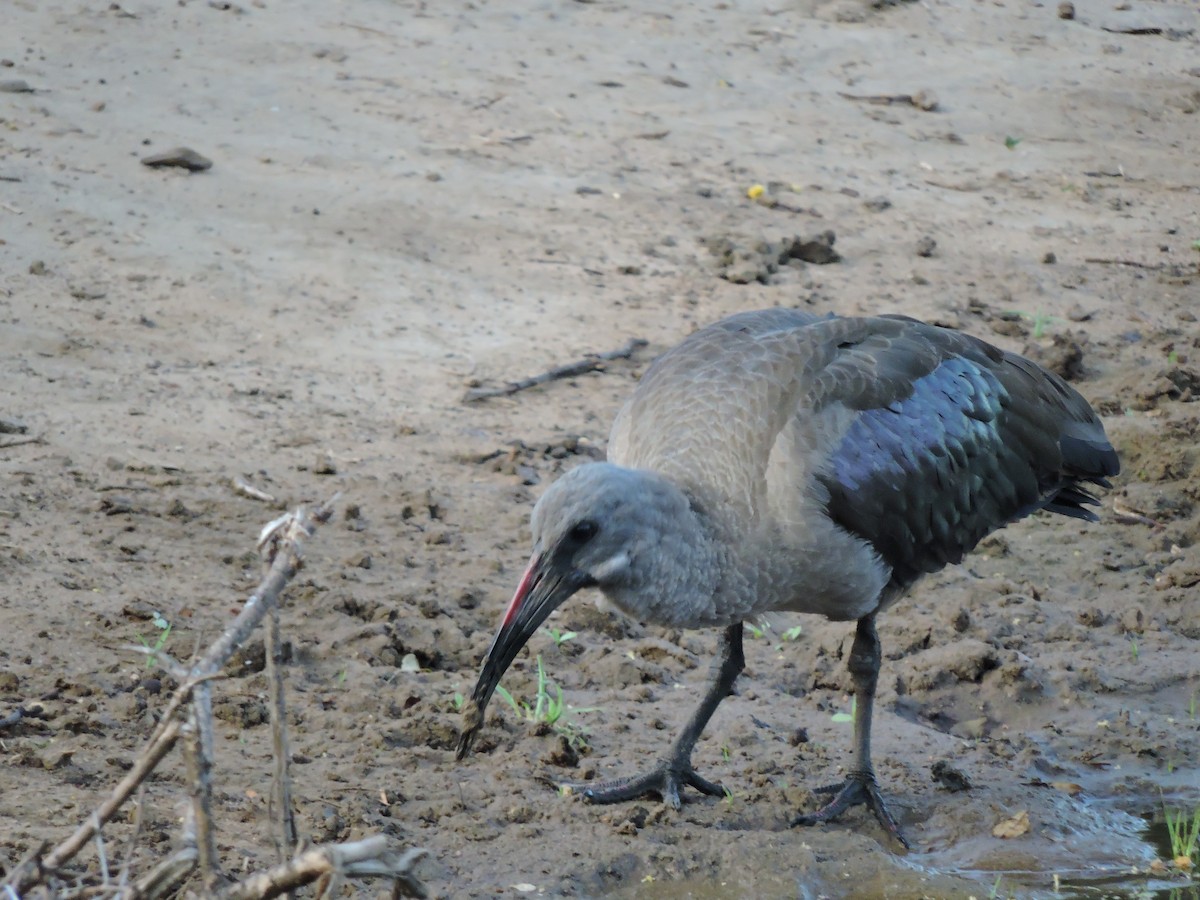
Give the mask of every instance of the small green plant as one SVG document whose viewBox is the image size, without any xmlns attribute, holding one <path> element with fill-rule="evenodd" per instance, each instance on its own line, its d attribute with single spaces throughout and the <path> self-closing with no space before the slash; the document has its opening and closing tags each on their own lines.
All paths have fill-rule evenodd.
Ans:
<svg viewBox="0 0 1200 900">
<path fill-rule="evenodd" d="M 849 713 L 840 711 L 832 714 L 832 721 L 840 723 L 848 722 L 852 722 L 856 708 L 856 697 L 852 696 Z"/>
<path fill-rule="evenodd" d="M 540 654 L 536 659 L 537 673 L 537 691 L 532 704 L 515 699 L 508 690 L 501 686 L 496 686 L 496 692 L 513 710 L 518 716 L 536 725 L 547 727 L 562 735 L 575 747 L 586 746 L 586 733 L 582 727 L 565 719 L 568 709 L 577 714 L 594 711 L 598 708 L 569 708 L 564 702 L 561 688 L 547 677 Z"/>
<path fill-rule="evenodd" d="M 728 745 L 722 745 L 720 751 L 723 762 L 729 762 L 731 755 L 731 751 Z"/>
<path fill-rule="evenodd" d="M 1040 339 L 1045 335 L 1047 328 L 1057 320 L 1053 317 L 1040 311 L 1031 314 L 1023 311 L 1015 310 L 1011 312 L 1022 319 L 1029 321 L 1033 328 L 1032 336 L 1036 339 Z"/>
<path fill-rule="evenodd" d="M 543 630 L 549 635 L 556 645 L 560 647 L 564 644 L 577 636 L 577 632 L 573 631 L 562 631 L 547 626 Z"/>
<path fill-rule="evenodd" d="M 1009 150 L 1014 150 L 1024 139 L 1011 136 L 1006 136 L 1004 143 L 1005 147 Z"/>
<path fill-rule="evenodd" d="M 996 900 L 1003 897 L 1002 888 L 1002 883 L 1003 875 L 999 874 L 989 893 L 989 900 Z"/>
<path fill-rule="evenodd" d="M 1170 843 L 1172 856 L 1177 863 L 1184 859 L 1189 860 L 1189 866 L 1200 861 L 1200 806 L 1196 807 L 1190 814 L 1182 809 L 1170 809 L 1164 805 L 1164 817 Z"/>
<path fill-rule="evenodd" d="M 744 624 L 747 631 L 749 631 L 751 637 L 755 639 L 760 639 L 764 636 L 765 632 L 769 627 L 766 623 L 760 623 L 760 625 L 756 625 L 746 621 Z"/>
<path fill-rule="evenodd" d="M 733 792 L 728 787 L 722 787 L 724 796 L 723 801 L 726 805 L 732 806 L 735 796 Z"/>
<path fill-rule="evenodd" d="M 1190 720 L 1195 720 L 1197 717 L 1197 692 L 1194 691 L 1191 695 L 1188 710 Z"/>
<path fill-rule="evenodd" d="M 461 712 L 464 702 L 464 695 L 460 692 L 454 692 L 451 702 L 453 709 L 457 712 Z"/>
<path fill-rule="evenodd" d="M 590 749 L 587 729 L 573 722 L 562 722 L 554 727 L 554 731 L 563 737 L 571 747 L 578 751 L 585 751 Z M 576 710 L 581 712 L 586 710 Z"/>
<path fill-rule="evenodd" d="M 152 619 L 154 626 L 160 630 L 153 646 L 143 635 L 137 635 L 138 639 L 148 650 L 146 662 L 146 668 L 152 668 L 156 661 L 156 654 L 163 649 L 171 633 L 173 626 L 159 612 L 155 611 Z"/>
<path fill-rule="evenodd" d="M 1200 251 L 1200 239 L 1199 239 L 1192 242 L 1191 247 L 1193 250 Z"/>
<path fill-rule="evenodd" d="M 783 651 L 783 642 L 793 642 L 799 639 L 803 631 L 802 626 L 797 625 L 786 629 L 781 635 L 782 641 L 776 645 L 776 651 Z"/>
<path fill-rule="evenodd" d="M 1178 350 L 1173 349 L 1168 352 L 1167 358 L 1169 365 L 1174 365 L 1178 364 L 1179 359 Z"/>
<path fill-rule="evenodd" d="M 1139 647 L 1136 636 L 1133 633 L 1128 634 L 1128 638 L 1130 645 L 1131 658 L 1135 663 L 1139 661 Z"/>
</svg>

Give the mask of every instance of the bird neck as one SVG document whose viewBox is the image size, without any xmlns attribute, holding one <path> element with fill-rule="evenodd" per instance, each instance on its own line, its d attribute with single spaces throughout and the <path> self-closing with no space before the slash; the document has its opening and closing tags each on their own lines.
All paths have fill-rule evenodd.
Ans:
<svg viewBox="0 0 1200 900">
<path fill-rule="evenodd" d="M 732 595 L 753 596 L 738 588 L 744 586 L 736 567 L 736 543 L 724 518 L 720 504 L 657 474 L 644 473 L 660 482 L 656 487 L 672 496 L 670 513 L 662 517 L 653 531 L 655 537 L 637 545 L 634 549 L 637 558 L 631 569 L 632 577 L 624 583 L 604 586 L 602 590 L 609 601 L 633 618 L 662 626 L 691 628 L 728 624 L 741 619 Z"/>
</svg>

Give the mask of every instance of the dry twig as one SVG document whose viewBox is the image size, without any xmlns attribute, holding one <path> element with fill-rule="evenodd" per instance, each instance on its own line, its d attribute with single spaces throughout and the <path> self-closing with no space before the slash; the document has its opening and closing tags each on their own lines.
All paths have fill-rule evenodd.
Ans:
<svg viewBox="0 0 1200 900">
<path fill-rule="evenodd" d="M 199 866 L 204 877 L 205 894 L 247 899 L 274 897 L 309 883 L 320 882 L 332 890 L 346 877 L 384 877 L 394 880 L 393 896 L 426 897 L 425 889 L 412 870 L 428 852 L 417 849 L 398 854 L 382 835 L 356 842 L 312 848 L 273 869 L 232 884 L 224 884 L 218 865 L 211 805 L 213 747 L 211 682 L 268 613 L 273 621 L 267 640 L 273 667 L 273 715 L 278 716 L 278 728 L 273 734 L 276 751 L 276 798 L 281 819 L 280 839 L 288 853 L 297 843 L 286 770 L 287 749 L 281 676 L 278 669 L 281 642 L 277 618 L 279 594 L 301 566 L 301 542 L 332 515 L 332 500 L 310 514 L 302 509 L 274 520 L 263 529 L 258 546 L 269 568 L 263 580 L 230 626 L 187 671 L 167 659 L 163 662 L 184 677 L 169 701 L 157 728 L 129 771 L 76 831 L 47 855 L 45 842 L 32 849 L 0 885 L 0 897 L 18 897 L 35 886 L 48 885 L 53 895 L 79 896 L 96 892 L 98 887 L 79 884 L 65 892 L 55 883 L 62 867 L 93 839 L 97 843 L 103 882 L 100 891 L 127 900 L 156 900 L 171 893 Z M 117 885 L 112 885 L 101 829 L 153 771 L 182 735 L 185 739 L 191 800 L 187 810 L 180 850 L 128 885 L 128 865 L 140 827 L 140 811 Z M 21 718 L 15 713 L 4 720 L 13 724 Z M 189 710 L 186 725 L 180 718 L 185 706 Z"/>
<path fill-rule="evenodd" d="M 128 773 L 118 782 L 107 799 L 96 808 L 91 816 L 67 839 L 54 848 L 49 854 L 39 861 L 38 871 L 30 878 L 23 878 L 19 871 L 9 878 L 2 886 L 12 888 L 18 895 L 42 881 L 45 873 L 56 871 L 77 854 L 95 835 L 96 829 L 108 821 L 157 766 L 174 745 L 179 736 L 182 725 L 177 719 L 164 723 L 151 741 L 143 750 Z"/>
<path fill-rule="evenodd" d="M 393 879 L 399 890 L 398 896 L 423 898 L 429 895 L 413 872 L 415 865 L 429 853 L 422 849 L 412 849 L 399 853 L 391 848 L 389 839 L 379 834 L 359 841 L 315 847 L 301 853 L 289 862 L 245 879 L 217 894 L 224 900 L 265 900 L 323 879 L 338 880 L 348 877 L 380 877 Z"/>
<path fill-rule="evenodd" d="M 280 862 L 286 860 L 296 849 L 298 842 L 291 792 L 289 769 L 290 755 L 286 730 L 286 708 L 282 667 L 282 646 L 279 611 L 276 605 L 266 621 L 266 672 L 270 688 L 270 720 L 274 760 L 271 801 L 274 807 L 279 829 L 275 837 L 278 858 Z"/>
<path fill-rule="evenodd" d="M 250 484 L 242 478 L 233 478 L 230 483 L 236 492 L 251 499 L 271 503 L 275 502 L 276 498 L 270 494 L 259 489 Z"/>
<path fill-rule="evenodd" d="M 194 820 L 190 805 L 184 815 L 184 823 L 180 849 L 162 861 L 135 882 L 133 886 L 122 891 L 120 900 L 152 900 L 169 895 L 192 873 L 198 863 L 198 853 Z"/>
<path fill-rule="evenodd" d="M 211 690 L 206 682 L 193 690 L 192 706 L 184 732 L 184 752 L 191 799 L 191 813 L 196 826 L 198 858 L 202 880 L 206 889 L 211 891 L 223 881 L 217 854 L 211 804 L 213 755 Z"/>
<path fill-rule="evenodd" d="M 279 595 L 301 564 L 301 543 L 333 515 L 332 501 L 309 513 L 302 509 L 274 520 L 263 531 L 258 544 L 269 564 L 268 572 L 232 624 L 192 667 L 168 702 L 160 723 L 129 771 L 71 836 L 44 856 L 45 845 L 38 847 L 0 883 L 0 890 L 17 897 L 37 885 L 46 883 L 91 841 L 97 838 L 102 828 L 154 770 L 186 730 L 179 713 L 191 702 L 188 724 L 189 764 L 193 801 L 188 819 L 190 834 L 183 849 L 121 893 L 129 897 L 158 896 L 182 880 L 200 860 L 211 889 L 218 869 L 211 817 L 212 720 L 210 682 L 218 677 L 221 669 L 277 603 Z"/>
<path fill-rule="evenodd" d="M 1133 260 L 1114 258 L 1089 257 L 1084 260 L 1088 263 L 1093 264 L 1124 266 L 1153 271 L 1163 271 L 1163 270 L 1183 272 L 1196 266 L 1188 263 L 1183 264 L 1166 262 L 1149 263 Z"/>
<path fill-rule="evenodd" d="M 501 396 L 508 396 L 535 386 L 555 380 L 573 377 L 597 370 L 603 370 L 605 362 L 620 359 L 628 359 L 639 349 L 647 345 L 647 340 L 632 338 L 622 347 L 615 350 L 590 355 L 580 360 L 554 368 L 540 374 L 509 383 L 500 388 L 474 388 L 467 391 L 463 398 L 463 402 L 471 402 Z"/>
<path fill-rule="evenodd" d="M 35 436 L 32 437 L 20 438 L 8 441 L 0 444 L 0 450 L 22 445 L 33 444 L 42 444 L 47 443 L 43 437 Z"/>
<path fill-rule="evenodd" d="M 873 105 L 910 105 L 925 111 L 934 111 L 938 105 L 938 100 L 931 92 L 922 90 L 912 94 L 874 95 L 857 95 L 844 92 L 838 92 L 842 98 L 854 101 L 867 103 Z"/>
</svg>

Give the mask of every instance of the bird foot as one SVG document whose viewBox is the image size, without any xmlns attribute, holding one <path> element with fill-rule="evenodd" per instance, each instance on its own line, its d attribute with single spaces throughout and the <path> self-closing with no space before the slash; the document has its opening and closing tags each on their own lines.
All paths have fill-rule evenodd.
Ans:
<svg viewBox="0 0 1200 900">
<path fill-rule="evenodd" d="M 829 822 L 851 807 L 858 805 L 867 805 L 886 832 L 906 849 L 911 849 L 897 823 L 890 813 L 879 789 L 873 772 L 851 772 L 843 783 L 826 786 L 816 789 L 816 793 L 834 795 L 830 802 L 816 812 L 798 815 L 791 824 L 795 826 L 806 826 Z"/>
<path fill-rule="evenodd" d="M 647 794 L 658 794 L 666 804 L 678 811 L 681 806 L 680 792 L 683 787 L 691 787 L 705 795 L 722 797 L 726 793 L 720 784 L 708 781 L 697 774 L 689 762 L 679 763 L 673 760 L 664 760 L 652 770 L 641 775 L 595 783 L 565 785 L 571 792 L 581 794 L 588 803 L 609 804 L 635 799 Z"/>
</svg>

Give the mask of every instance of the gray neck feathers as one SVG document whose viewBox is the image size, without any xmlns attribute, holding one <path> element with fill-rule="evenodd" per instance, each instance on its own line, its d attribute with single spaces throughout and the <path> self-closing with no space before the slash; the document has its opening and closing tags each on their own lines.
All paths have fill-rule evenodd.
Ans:
<svg viewBox="0 0 1200 900">
<path fill-rule="evenodd" d="M 745 601 L 754 596 L 753 587 L 737 569 L 736 543 L 718 514 L 662 476 L 647 471 L 642 474 L 649 481 L 658 482 L 647 493 L 647 505 L 641 510 L 644 520 L 628 547 L 632 560 L 628 579 L 621 583 L 601 586 L 608 600 L 633 618 L 659 625 L 691 628 L 728 624 L 741 619 Z"/>
</svg>

